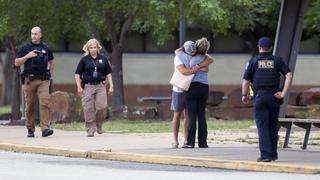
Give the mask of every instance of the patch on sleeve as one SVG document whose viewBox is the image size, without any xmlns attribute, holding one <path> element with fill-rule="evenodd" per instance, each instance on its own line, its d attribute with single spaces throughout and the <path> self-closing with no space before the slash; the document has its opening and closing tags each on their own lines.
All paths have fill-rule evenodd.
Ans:
<svg viewBox="0 0 320 180">
<path fill-rule="evenodd" d="M 249 62 L 248 62 L 245 67 L 245 69 L 246 71 L 249 65 Z"/>
</svg>

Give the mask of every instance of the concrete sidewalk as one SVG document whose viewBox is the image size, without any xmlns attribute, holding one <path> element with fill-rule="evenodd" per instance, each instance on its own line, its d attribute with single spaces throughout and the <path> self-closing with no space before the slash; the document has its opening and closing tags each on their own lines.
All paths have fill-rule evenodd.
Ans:
<svg viewBox="0 0 320 180">
<path fill-rule="evenodd" d="M 301 150 L 297 148 L 279 149 L 279 161 L 268 163 L 259 163 L 255 162 L 259 154 L 259 150 L 256 144 L 251 145 L 243 143 L 223 144 L 209 143 L 209 148 L 205 149 L 193 148 L 195 149 L 171 149 L 170 145 L 172 137 L 171 133 L 151 134 L 121 134 L 107 133 L 90 138 L 86 137 L 86 132 L 81 132 L 56 130 L 54 135 L 46 138 L 42 138 L 39 129 L 37 129 L 35 138 L 26 138 L 26 131 L 25 127 L 19 126 L 0 126 L 0 150 L 54 155 L 100 159 L 127 161 L 179 165 L 208 167 L 209 168 L 218 168 L 242 170 L 257 171 L 288 172 L 320 174 L 320 151 L 316 149 L 314 150 Z"/>
</svg>

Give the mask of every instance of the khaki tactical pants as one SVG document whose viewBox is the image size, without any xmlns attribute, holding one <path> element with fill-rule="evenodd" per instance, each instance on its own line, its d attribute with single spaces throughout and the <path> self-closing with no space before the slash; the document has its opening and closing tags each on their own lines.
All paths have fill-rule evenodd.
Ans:
<svg viewBox="0 0 320 180">
<path fill-rule="evenodd" d="M 86 84 L 84 90 L 84 94 L 82 97 L 82 105 L 83 107 L 85 120 L 87 131 L 95 132 L 97 128 L 101 128 L 102 124 L 105 119 L 106 115 L 107 99 L 106 87 L 105 84 L 101 83 L 102 84 L 94 85 Z"/>
<path fill-rule="evenodd" d="M 30 81 L 26 79 L 24 84 L 22 87 L 24 92 L 25 98 L 25 105 L 26 123 L 26 127 L 35 130 L 34 113 L 35 99 L 37 95 L 39 99 L 40 120 L 40 124 L 41 130 L 43 130 L 49 128 L 50 124 L 49 113 L 49 102 L 50 98 L 49 89 L 49 80 L 36 80 Z"/>
</svg>

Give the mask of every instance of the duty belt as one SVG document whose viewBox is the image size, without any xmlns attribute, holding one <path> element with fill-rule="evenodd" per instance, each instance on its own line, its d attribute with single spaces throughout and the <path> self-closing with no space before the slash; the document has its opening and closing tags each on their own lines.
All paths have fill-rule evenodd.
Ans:
<svg viewBox="0 0 320 180">
<path fill-rule="evenodd" d="M 273 89 L 258 89 L 258 91 L 257 89 L 255 94 L 260 93 L 275 93 L 279 90 Z"/>
<path fill-rule="evenodd" d="M 106 82 L 104 81 L 96 81 L 92 82 L 88 82 L 84 84 L 94 85 L 98 85 L 102 83 L 103 84 Z"/>
<path fill-rule="evenodd" d="M 37 79 L 40 80 L 48 80 L 51 78 L 46 74 L 39 75 L 33 74 L 26 74 L 26 79 L 27 77 L 29 81 L 32 81 Z"/>
</svg>

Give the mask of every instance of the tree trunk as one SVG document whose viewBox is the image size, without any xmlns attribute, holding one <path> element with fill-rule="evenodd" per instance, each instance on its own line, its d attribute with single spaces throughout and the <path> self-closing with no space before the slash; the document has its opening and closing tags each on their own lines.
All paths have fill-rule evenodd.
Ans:
<svg viewBox="0 0 320 180">
<path fill-rule="evenodd" d="M 2 86 L 1 85 L 1 89 L 0 93 L 1 91 L 0 98 L 0 106 L 3 105 L 4 105 L 4 78 L 5 80 L 4 75 L 4 63 L 1 56 L 0 54 L 0 71 L 2 79 L 1 77 L 0 82 Z"/>
<path fill-rule="evenodd" d="M 115 107 L 124 105 L 124 97 L 123 78 L 122 57 L 123 53 L 121 49 L 120 51 L 119 48 L 115 47 L 113 47 L 112 56 L 112 74 L 114 87 L 114 91 L 112 101 L 112 106 Z"/>
<path fill-rule="evenodd" d="M 245 38 L 247 41 L 246 40 L 247 45 L 249 48 L 251 52 L 252 57 L 253 56 L 257 55 L 258 51 L 257 50 L 257 45 L 258 41 L 257 43 L 259 37 L 257 37 L 250 31 L 245 31 L 243 34 Z"/>
<path fill-rule="evenodd" d="M 124 41 L 127 33 L 132 25 L 135 16 L 132 14 L 125 19 L 121 19 L 116 21 L 115 20 L 110 14 L 106 12 L 105 20 L 107 25 L 107 29 L 111 37 L 112 49 L 112 53 L 113 71 L 112 75 L 114 82 L 114 93 L 112 101 L 112 106 L 115 107 L 124 105 L 124 98 L 123 69 L 122 65 L 123 47 Z M 121 22 L 119 31 L 116 31 L 114 27 L 115 22 Z"/>
<path fill-rule="evenodd" d="M 5 85 L 4 83 L 5 89 L 5 98 L 8 98 L 9 101 L 4 103 L 9 104 L 11 101 L 11 113 L 12 119 L 20 119 L 21 115 L 20 107 L 21 91 L 19 75 L 20 73 L 20 68 L 14 68 L 14 62 L 16 55 L 16 48 L 15 38 L 13 37 L 8 37 L 4 39 L 4 43 L 6 51 L 6 60 L 4 69 L 4 73 Z"/>
<path fill-rule="evenodd" d="M 8 37 L 4 38 L 3 42 L 5 49 L 5 58 L 3 70 L 3 75 L 4 81 L 2 85 L 2 93 L 1 98 L 3 101 L 3 105 L 9 105 L 11 101 L 12 102 L 13 86 L 13 75 L 14 70 L 13 70 L 15 54 L 15 42 L 14 37 Z"/>
<path fill-rule="evenodd" d="M 81 17 L 87 26 L 88 30 L 90 33 L 90 37 L 93 38 L 97 39 L 100 43 L 102 47 L 101 52 L 104 55 L 109 57 L 110 55 L 103 44 L 102 45 L 102 40 L 104 40 L 100 36 L 97 29 L 97 25 L 88 15 L 85 8 L 84 9 L 79 0 L 73 0 L 72 3 L 76 8 Z"/>
<path fill-rule="evenodd" d="M 21 93 L 20 76 L 20 69 L 21 68 L 18 67 L 14 68 L 13 83 L 12 81 L 13 85 L 12 101 L 11 106 L 11 119 L 14 120 L 20 120 L 21 118 L 21 113 L 20 109 L 21 101 Z"/>
</svg>

